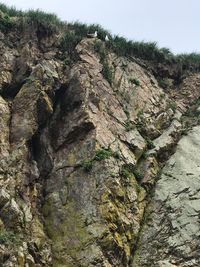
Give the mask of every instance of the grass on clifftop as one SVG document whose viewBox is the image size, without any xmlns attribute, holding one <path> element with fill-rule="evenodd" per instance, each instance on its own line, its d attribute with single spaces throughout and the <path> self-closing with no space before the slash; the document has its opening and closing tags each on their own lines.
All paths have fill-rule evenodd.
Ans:
<svg viewBox="0 0 200 267">
<path fill-rule="evenodd" d="M 38 10 L 30 10 L 25 12 L 18 10 L 14 7 L 8 7 L 4 4 L 0 4 L 0 9 L 6 16 L 6 20 L 1 19 L 0 24 L 4 24 L 3 27 L 5 29 L 6 25 L 10 26 L 10 17 L 23 17 L 28 19 L 45 27 L 50 28 L 62 28 L 66 29 L 66 34 L 61 42 L 64 48 L 71 50 L 73 50 L 76 45 L 82 38 L 86 37 L 87 33 L 90 32 L 98 31 L 98 39 L 104 40 L 106 35 L 110 36 L 109 37 L 109 42 L 106 43 L 108 49 L 114 52 L 119 56 L 134 57 L 139 58 L 157 63 L 176 64 L 183 70 L 189 70 L 194 72 L 200 70 L 200 54 L 196 53 L 185 54 L 175 55 L 167 48 L 159 48 L 155 42 L 141 42 L 128 40 L 125 38 L 110 34 L 110 32 L 104 29 L 99 25 L 94 24 L 90 25 L 84 24 L 78 22 L 72 23 L 63 22 L 54 14 L 46 13 L 42 11 Z M 50 33 L 52 32 L 50 29 Z"/>
</svg>

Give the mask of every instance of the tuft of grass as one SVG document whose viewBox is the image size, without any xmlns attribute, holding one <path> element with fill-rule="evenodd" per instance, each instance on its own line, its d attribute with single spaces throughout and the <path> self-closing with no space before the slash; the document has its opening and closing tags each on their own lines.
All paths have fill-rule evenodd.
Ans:
<svg viewBox="0 0 200 267">
<path fill-rule="evenodd" d="M 147 144 L 147 148 L 150 149 L 156 148 L 155 147 L 155 146 L 152 140 L 148 137 L 146 137 L 145 140 Z"/>
<path fill-rule="evenodd" d="M 125 128 L 127 132 L 133 130 L 135 127 L 131 122 L 127 121 L 124 125 Z"/>
<path fill-rule="evenodd" d="M 111 69 L 107 61 L 104 61 L 103 64 L 102 74 L 103 76 L 109 83 L 111 86 L 113 79 L 113 74 Z"/>
<path fill-rule="evenodd" d="M 112 154 L 112 156 L 116 159 L 120 159 L 121 157 L 119 152 L 118 151 L 114 151 Z"/>
<path fill-rule="evenodd" d="M 67 51 L 71 56 L 73 54 L 76 46 L 80 41 L 81 40 L 79 36 L 75 35 L 75 33 L 73 32 L 66 32 L 64 36 L 62 37 L 60 42 L 60 46 L 63 51 Z"/>
<path fill-rule="evenodd" d="M 137 115 L 139 117 L 143 117 L 144 113 L 144 111 L 145 110 L 142 109 L 138 110 Z"/>
<path fill-rule="evenodd" d="M 100 56 L 100 61 L 103 63 L 106 59 L 106 53 L 107 55 L 106 50 L 106 49 L 104 45 L 101 41 L 100 42 L 99 40 L 95 42 L 94 47 L 95 52 L 97 52 Z"/>
<path fill-rule="evenodd" d="M 0 30 L 5 33 L 6 33 L 10 30 L 11 30 L 14 24 L 13 23 L 10 18 L 10 16 L 6 14 L 7 15 L 1 16 L 0 17 Z"/>
<path fill-rule="evenodd" d="M 96 154 L 94 159 L 98 161 L 104 160 L 108 158 L 113 157 L 117 159 L 121 158 L 120 157 L 120 155 L 116 150 L 115 152 L 111 150 L 113 149 L 109 148 L 107 149 L 100 149 L 96 151 Z"/>
<path fill-rule="evenodd" d="M 165 89 L 171 86 L 171 84 L 169 80 L 170 79 L 158 79 L 158 83 L 160 87 L 163 87 L 161 88 Z"/>
<path fill-rule="evenodd" d="M 19 16 L 17 17 L 24 16 L 24 13 L 26 13 L 20 10 L 18 10 L 14 7 L 13 6 L 9 7 L 2 3 L 0 3 L 0 10 L 4 13 L 10 16 L 10 17 L 14 17 Z"/>
<path fill-rule="evenodd" d="M 64 64 L 66 65 L 70 65 L 71 63 L 71 59 L 68 57 L 64 59 Z"/>
<path fill-rule="evenodd" d="M 142 121 L 140 120 L 138 120 L 136 124 L 136 126 L 137 130 L 141 133 L 143 131 L 144 127 L 144 125 Z"/>
<path fill-rule="evenodd" d="M 113 74 L 111 68 L 108 63 L 107 57 L 107 53 L 105 45 L 100 41 L 99 40 L 95 42 L 94 46 L 94 50 L 98 53 L 100 57 L 100 61 L 103 67 L 102 70 L 102 74 L 104 78 L 108 81 L 110 85 L 112 84 L 113 76 Z"/>
<path fill-rule="evenodd" d="M 127 179 L 130 178 L 133 173 L 132 171 L 132 167 L 131 167 L 127 164 L 125 165 L 123 165 L 121 170 L 121 174 L 123 177 Z"/>
<path fill-rule="evenodd" d="M 91 24 L 89 25 L 81 23 L 77 21 L 76 22 L 70 23 L 67 24 L 67 27 L 71 30 L 73 30 L 76 35 L 79 36 L 80 36 L 81 39 L 86 37 L 87 33 L 92 33 L 96 31 L 98 32 L 98 39 L 102 40 L 103 41 L 105 40 L 105 36 L 108 35 L 111 39 L 111 35 L 110 32 L 104 29 L 98 24 Z"/>
<path fill-rule="evenodd" d="M 174 112 L 177 108 L 177 103 L 173 100 L 171 100 L 168 104 L 168 106 L 167 107 L 172 109 Z"/>
<path fill-rule="evenodd" d="M 133 77 L 129 78 L 129 81 L 137 86 L 140 86 L 140 81 L 137 79 Z"/>
<path fill-rule="evenodd" d="M 36 79 L 34 76 L 30 75 L 30 76 L 25 79 L 25 80 L 27 83 L 31 83 L 35 81 Z"/>
<path fill-rule="evenodd" d="M 48 26 L 52 26 L 52 25 L 60 27 L 61 25 L 62 27 L 64 23 L 62 22 L 61 21 L 55 14 L 51 13 L 47 13 L 42 11 L 38 9 L 36 10 L 30 10 L 24 13 L 24 16 L 28 17 L 31 21 L 35 22 L 40 23 L 48 27 Z"/>
<path fill-rule="evenodd" d="M 130 117 L 130 113 L 126 104 L 123 108 L 123 110 L 129 120 Z"/>
<path fill-rule="evenodd" d="M 160 49 L 158 48 L 156 43 L 154 42 L 138 42 L 128 41 L 123 37 L 115 36 L 112 41 L 112 48 L 116 54 L 117 54 L 121 56 L 133 56 L 149 60 L 162 62 L 173 57 L 172 53 L 167 49 Z"/>
<path fill-rule="evenodd" d="M 184 115 L 190 117 L 196 117 L 200 115 L 199 109 L 198 111 L 197 108 L 194 106 L 189 108 L 188 109 L 185 113 Z"/>
<path fill-rule="evenodd" d="M 120 159 L 120 155 L 119 152 L 115 151 L 111 151 L 113 150 L 111 148 L 105 149 L 102 148 L 97 150 L 95 155 L 93 159 L 89 160 L 85 160 L 81 165 L 86 172 L 90 172 L 92 168 L 94 160 L 95 161 L 101 161 L 107 159 L 111 157 L 114 157 L 116 159 Z"/>
<path fill-rule="evenodd" d="M 20 239 L 14 232 L 5 230 L 5 229 L 1 230 L 0 231 L 0 244 L 13 244 L 13 243 L 17 245 L 20 245 L 21 244 L 21 240 Z"/>
<path fill-rule="evenodd" d="M 140 170 L 136 168 L 136 169 L 133 170 L 133 173 L 137 181 L 139 182 L 143 179 L 144 175 L 143 174 Z"/>
<path fill-rule="evenodd" d="M 200 71 L 200 53 L 195 53 L 174 55 L 168 48 L 159 48 L 156 42 L 142 42 L 127 40 L 126 38 L 118 36 L 112 36 L 109 31 L 105 30 L 101 26 L 97 24 L 93 24 L 89 25 L 78 22 L 70 23 L 63 22 L 54 14 L 48 13 L 38 10 L 30 10 L 25 12 L 18 10 L 14 7 L 8 7 L 4 4 L 0 4 L 0 10 L 8 17 L 0 21 L 0 29 L 5 31 L 10 29 L 11 26 L 9 17 L 22 17 L 27 19 L 32 22 L 36 23 L 40 26 L 41 36 L 45 34 L 49 34 L 53 33 L 56 29 L 60 29 L 64 27 L 67 32 L 73 32 L 75 36 L 70 36 L 75 39 L 76 39 L 75 43 L 79 40 L 86 37 L 88 32 L 94 32 L 96 29 L 98 32 L 98 38 L 103 41 L 105 40 L 105 36 L 108 35 L 109 39 L 109 42 L 105 43 L 106 48 L 115 53 L 119 56 L 124 56 L 130 58 L 137 58 L 149 61 L 154 64 L 163 63 L 169 67 L 173 65 L 175 66 L 179 76 L 176 78 L 180 78 L 184 72 L 196 72 Z M 111 73 L 108 68 L 108 65 L 105 65 L 104 75 L 111 81 Z M 74 47 L 74 41 L 72 40 L 73 44 L 72 47 Z"/>
<path fill-rule="evenodd" d="M 104 160 L 111 157 L 113 154 L 112 150 L 110 148 L 108 149 L 100 149 L 96 151 L 95 160 L 99 161 Z"/>
<path fill-rule="evenodd" d="M 50 34 L 54 32 L 55 32 L 55 30 L 64 26 L 64 22 L 61 21 L 55 14 L 51 13 L 47 13 L 38 9 L 36 10 L 29 10 L 24 12 L 20 10 L 18 10 L 14 7 L 8 7 L 4 4 L 0 4 L 0 9 L 5 15 L 3 21 L 1 17 L 0 24 L 2 28 L 2 24 L 7 29 L 12 25 L 11 22 L 10 17 L 16 17 L 25 18 L 32 23 L 34 23 L 40 26 L 40 31 L 42 26 L 43 27 L 42 32 L 42 34 Z"/>
<path fill-rule="evenodd" d="M 138 182 L 141 181 L 144 176 L 140 170 L 135 167 L 134 167 L 130 165 L 126 164 L 122 166 L 121 173 L 122 176 L 128 179 L 129 178 L 130 178 L 133 174 Z"/>
<path fill-rule="evenodd" d="M 90 172 L 92 168 L 93 164 L 93 161 L 91 160 L 85 160 L 82 164 L 83 169 L 87 172 Z"/>
</svg>

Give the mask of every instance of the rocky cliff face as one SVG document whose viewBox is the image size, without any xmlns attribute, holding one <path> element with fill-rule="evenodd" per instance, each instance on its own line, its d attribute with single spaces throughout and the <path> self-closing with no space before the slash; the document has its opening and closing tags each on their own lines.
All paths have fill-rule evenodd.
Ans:
<svg viewBox="0 0 200 267">
<path fill-rule="evenodd" d="M 15 19 L 16 26 L 9 31 L 0 33 L 1 58 L 0 67 L 0 193 L 0 262 L 3 267 L 13 266 L 26 267 L 30 266 L 77 267 L 97 266 L 102 267 L 141 267 L 145 266 L 174 267 L 200 266 L 199 253 L 200 217 L 199 186 L 200 173 L 198 154 L 200 149 L 199 140 L 199 115 L 198 100 L 200 96 L 200 73 L 189 74 L 179 83 L 169 83 L 165 90 L 159 86 L 156 78 L 149 69 L 147 65 L 136 59 L 121 57 L 108 50 L 106 54 L 106 67 L 102 59 L 101 49 L 105 49 L 105 43 L 98 39 L 83 38 L 74 49 L 75 58 L 71 59 L 67 51 L 61 51 L 59 46 L 63 31 L 46 33 L 40 25 L 24 23 L 23 26 Z"/>
</svg>

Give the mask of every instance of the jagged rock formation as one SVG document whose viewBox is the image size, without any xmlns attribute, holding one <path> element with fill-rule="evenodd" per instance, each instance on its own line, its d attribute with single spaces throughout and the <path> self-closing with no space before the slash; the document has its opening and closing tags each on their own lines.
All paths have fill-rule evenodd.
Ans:
<svg viewBox="0 0 200 267">
<path fill-rule="evenodd" d="M 198 189 L 199 173 L 198 158 L 199 144 L 198 109 L 198 100 L 200 96 L 200 73 L 187 74 L 181 83 L 173 82 L 164 91 L 146 63 L 142 63 L 139 59 L 120 57 L 105 47 L 105 43 L 101 40 L 83 38 L 74 49 L 71 58 L 72 48 L 65 52 L 59 47 L 65 30 L 61 29 L 49 32 L 40 24 L 13 18 L 15 25 L 6 34 L 3 30 L 0 34 L 1 57 L 0 70 L 0 206 L 0 262 L 2 267 L 15 266 L 91 267 L 166 266 L 173 267 L 199 266 L 199 208 Z M 187 136 L 181 137 L 190 127 L 195 127 Z M 102 61 L 102 49 L 106 52 L 104 57 Z"/>
<path fill-rule="evenodd" d="M 198 155 L 200 142 L 199 143 L 200 134 L 199 136 L 200 127 L 197 126 L 179 141 L 175 154 L 171 156 L 166 165 L 162 170 L 162 173 L 156 185 L 155 192 L 151 202 L 148 208 L 145 224 L 141 231 L 141 236 L 133 266 L 167 266 L 171 267 L 176 266 L 200 266 L 199 251 L 199 239 L 200 229 L 199 218 L 200 210 L 199 193 L 200 167 Z"/>
</svg>

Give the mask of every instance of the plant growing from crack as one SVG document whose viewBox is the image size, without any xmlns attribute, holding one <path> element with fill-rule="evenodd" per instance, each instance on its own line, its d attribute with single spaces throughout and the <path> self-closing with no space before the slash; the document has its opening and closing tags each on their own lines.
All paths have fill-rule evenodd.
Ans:
<svg viewBox="0 0 200 267">
<path fill-rule="evenodd" d="M 85 160 L 81 165 L 86 172 L 90 172 L 92 168 L 94 161 L 101 161 L 107 159 L 111 157 L 114 157 L 116 159 L 120 159 L 120 155 L 119 152 L 115 151 L 114 151 L 110 148 L 106 149 L 102 148 L 103 149 L 98 149 L 95 154 L 94 158 L 90 160 Z"/>
<path fill-rule="evenodd" d="M 131 178 L 132 175 L 134 175 L 137 181 L 140 182 L 144 176 L 144 175 L 141 171 L 140 169 L 135 166 L 134 167 L 127 164 L 125 164 L 124 166 L 123 164 L 121 171 L 121 175 L 126 178 L 126 179 Z"/>
<path fill-rule="evenodd" d="M 92 168 L 93 164 L 93 160 L 86 160 L 84 161 L 83 161 L 82 165 L 83 169 L 87 172 L 90 172 Z"/>
<path fill-rule="evenodd" d="M 9 230 L 9 231 L 5 229 L 1 229 L 0 232 L 0 244 L 13 244 L 13 243 L 17 245 L 21 245 L 22 242 L 21 241 L 18 235 L 13 232 Z"/>
<path fill-rule="evenodd" d="M 124 125 L 125 128 L 127 132 L 132 130 L 136 128 L 135 127 L 130 121 L 127 121 Z"/>
<path fill-rule="evenodd" d="M 137 79 L 133 77 L 132 77 L 128 79 L 130 80 L 129 81 L 133 84 L 137 86 L 140 86 L 140 81 Z"/>
<path fill-rule="evenodd" d="M 147 146 L 148 149 L 152 149 L 156 147 L 155 146 L 152 140 L 148 137 L 145 138 L 145 139 Z"/>
<path fill-rule="evenodd" d="M 102 70 L 102 74 L 104 78 L 108 81 L 110 85 L 112 84 L 113 76 L 113 74 L 111 68 L 108 63 L 107 57 L 107 53 L 104 43 L 100 42 L 102 41 L 99 41 L 99 40 L 95 42 L 94 47 L 95 52 L 97 52 L 98 53 L 100 57 L 100 61 L 103 67 Z"/>
</svg>

